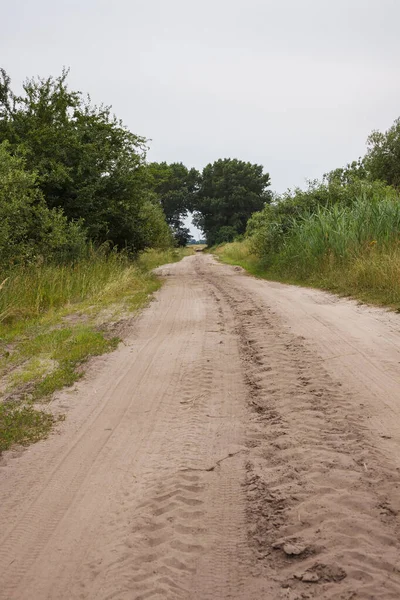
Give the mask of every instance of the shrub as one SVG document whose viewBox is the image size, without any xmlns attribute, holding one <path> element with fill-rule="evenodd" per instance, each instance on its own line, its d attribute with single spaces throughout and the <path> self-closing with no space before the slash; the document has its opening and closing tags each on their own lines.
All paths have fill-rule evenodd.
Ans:
<svg viewBox="0 0 400 600">
<path fill-rule="evenodd" d="M 80 222 L 68 222 L 61 209 L 49 209 L 44 202 L 42 194 L 38 188 L 36 174 L 26 171 L 24 159 L 10 154 L 7 143 L 2 143 L 0 147 L 0 265 L 6 270 L 17 264 L 42 261 L 44 256 L 47 260 L 63 261 L 75 259 L 83 255 L 86 249 L 86 236 Z"/>
<path fill-rule="evenodd" d="M 265 207 L 261 212 L 254 214 L 248 222 L 247 235 L 251 240 L 253 252 L 269 261 L 273 260 L 273 255 L 279 253 L 294 233 L 298 236 L 300 231 L 304 232 L 303 241 L 306 246 L 313 246 L 316 222 L 325 223 L 325 234 L 330 227 L 337 228 L 340 221 L 342 227 L 344 219 L 349 218 L 353 208 L 356 213 L 367 210 L 367 206 L 375 207 L 374 211 L 384 198 L 391 206 L 395 206 L 398 199 L 397 193 L 394 189 L 379 181 L 371 182 L 363 180 L 356 180 L 346 185 L 342 185 L 334 180 L 319 183 L 311 182 L 308 189 L 304 191 L 299 189 L 286 193 L 275 199 L 274 203 Z M 373 219 L 372 213 L 369 218 Z M 325 221 L 330 220 L 329 224 Z"/>
</svg>

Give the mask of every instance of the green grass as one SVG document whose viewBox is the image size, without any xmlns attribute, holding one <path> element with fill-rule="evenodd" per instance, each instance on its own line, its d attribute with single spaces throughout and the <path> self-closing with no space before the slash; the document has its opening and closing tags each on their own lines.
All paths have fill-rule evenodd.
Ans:
<svg viewBox="0 0 400 600">
<path fill-rule="evenodd" d="M 84 307 L 91 301 L 97 308 L 142 291 L 147 291 L 148 285 L 152 277 L 148 271 L 164 261 L 168 262 L 179 259 L 181 255 L 179 251 L 147 252 L 135 264 L 126 257 L 115 254 L 104 256 L 94 254 L 91 258 L 83 260 L 72 266 L 47 266 L 21 268 L 9 274 L 0 291 L 0 326 L 14 323 L 16 327 L 25 327 L 25 323 L 46 313 L 50 315 L 61 308 L 65 310 L 83 303 Z"/>
<path fill-rule="evenodd" d="M 228 264 L 241 266 L 252 275 L 262 278 L 267 278 L 266 268 L 264 262 L 252 252 L 249 240 L 245 240 L 240 242 L 235 242 L 223 244 L 210 249 L 211 252 L 215 254 L 224 262 Z"/>
<path fill-rule="evenodd" d="M 363 302 L 388 307 L 394 310 L 400 311 L 400 248 L 397 243 L 381 248 L 374 244 L 358 255 L 349 258 L 345 261 L 336 258 L 331 254 L 326 256 L 319 261 L 310 262 L 309 269 L 300 268 L 294 257 L 290 262 L 285 256 L 285 261 L 279 262 L 279 255 L 275 263 L 259 257 L 254 253 L 250 240 L 242 242 L 235 242 L 218 247 L 213 251 L 225 264 L 240 265 L 251 274 L 257 277 L 280 282 L 308 287 L 314 287 L 359 300 Z"/>
<path fill-rule="evenodd" d="M 112 351 L 118 344 L 119 338 L 108 336 L 107 325 L 116 320 L 129 317 L 144 306 L 162 283 L 150 270 L 162 264 L 176 261 L 193 252 L 185 249 L 149 250 L 133 262 L 122 256 L 112 254 L 107 256 L 94 253 L 90 260 L 81 261 L 77 265 L 60 267 L 44 265 L 34 268 L 19 269 L 10 273 L 0 289 L 0 379 L 3 398 L 0 402 L 0 451 L 8 448 L 15 443 L 26 444 L 46 436 L 53 423 L 53 416 L 41 409 L 38 403 L 50 398 L 54 392 L 77 381 L 84 372 L 82 366 L 91 357 Z"/>
<path fill-rule="evenodd" d="M 0 403 L 0 453 L 8 449 L 15 444 L 26 445 L 37 441 L 46 437 L 55 422 L 55 418 L 50 414 L 30 406 L 23 406 L 18 402 L 9 402 L 5 403 Z"/>
<path fill-rule="evenodd" d="M 268 269 L 270 274 L 352 296 L 361 300 L 400 309 L 400 203 L 398 195 L 392 190 L 372 199 L 362 195 L 356 198 L 350 206 L 336 205 L 318 210 L 294 221 L 291 230 L 284 240 L 278 252 L 271 256 Z"/>
<path fill-rule="evenodd" d="M 155 249 L 143 252 L 139 257 L 137 262 L 138 266 L 146 272 L 146 273 L 155 268 L 161 265 L 176 262 L 180 260 L 184 257 L 193 254 L 193 246 L 185 248 L 173 248 L 165 250 L 155 250 Z"/>
<path fill-rule="evenodd" d="M 379 195 L 372 197 L 361 194 L 350 204 L 321 207 L 311 213 L 307 212 L 293 219 L 284 233 L 273 220 L 264 219 L 246 241 L 227 244 L 215 250 L 224 262 L 241 265 L 252 274 L 273 280 L 321 288 L 364 301 L 400 310 L 400 198 L 395 190 L 385 188 Z"/>
</svg>

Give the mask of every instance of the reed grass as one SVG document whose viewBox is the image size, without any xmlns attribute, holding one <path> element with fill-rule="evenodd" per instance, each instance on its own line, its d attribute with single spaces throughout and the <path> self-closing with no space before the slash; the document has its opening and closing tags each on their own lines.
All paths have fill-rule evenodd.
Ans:
<svg viewBox="0 0 400 600">
<path fill-rule="evenodd" d="M 227 244 L 216 250 L 221 259 L 231 264 L 239 264 L 256 276 L 285 282 L 319 287 L 369 302 L 387 306 L 400 310 L 400 198 L 392 193 L 388 193 L 382 197 L 371 199 L 361 195 L 349 206 L 334 205 L 330 207 L 322 207 L 315 211 L 294 219 L 288 233 L 280 239 L 275 253 L 268 245 L 268 251 L 264 251 L 249 238 L 244 241 Z M 266 226 L 274 227 L 273 222 Z M 262 239 L 258 232 L 258 240 Z"/>
</svg>

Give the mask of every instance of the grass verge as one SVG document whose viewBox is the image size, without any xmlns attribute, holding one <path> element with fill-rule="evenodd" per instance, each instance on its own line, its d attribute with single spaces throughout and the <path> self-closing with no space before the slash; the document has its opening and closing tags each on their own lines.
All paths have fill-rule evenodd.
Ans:
<svg viewBox="0 0 400 600">
<path fill-rule="evenodd" d="M 342 296 L 354 298 L 362 302 L 390 308 L 394 310 L 400 311 L 400 248 L 395 244 L 381 249 L 374 244 L 366 247 L 365 252 L 343 262 L 338 261 L 329 255 L 311 267 L 308 273 L 298 271 L 295 260 L 290 264 L 280 265 L 278 259 L 273 267 L 269 266 L 266 260 L 260 258 L 252 252 L 251 243 L 248 239 L 241 242 L 235 242 L 215 247 L 213 251 L 222 261 L 228 264 L 241 266 L 252 275 L 261 278 L 291 284 L 317 288 L 332 292 Z"/>
<path fill-rule="evenodd" d="M 26 445 L 46 436 L 56 420 L 43 403 L 56 391 L 77 381 L 83 374 L 83 365 L 91 357 L 112 351 L 118 345 L 119 339 L 109 333 L 109 325 L 120 319 L 128 319 L 148 302 L 151 296 L 160 286 L 162 282 L 150 271 L 159 265 L 177 261 L 193 251 L 184 249 L 170 249 L 145 251 L 134 263 L 125 257 L 112 254 L 106 256 L 94 253 L 92 257 L 73 266 L 44 266 L 17 270 L 4 279 L 0 294 L 0 453 L 16 443 Z"/>
</svg>

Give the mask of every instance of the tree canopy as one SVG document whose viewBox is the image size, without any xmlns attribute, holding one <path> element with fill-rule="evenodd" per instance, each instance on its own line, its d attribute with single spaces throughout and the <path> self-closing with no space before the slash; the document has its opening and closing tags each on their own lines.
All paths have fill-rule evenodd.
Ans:
<svg viewBox="0 0 400 600">
<path fill-rule="evenodd" d="M 198 227 L 203 230 L 210 245 L 233 240 L 236 236 L 244 234 L 248 220 L 253 213 L 262 209 L 266 203 L 271 202 L 271 194 L 268 190 L 270 183 L 270 177 L 268 173 L 264 173 L 262 166 L 234 159 L 220 159 L 206 166 L 203 170 L 199 189 L 195 199 L 195 222 Z"/>
<path fill-rule="evenodd" d="M 86 246 L 86 234 L 81 222 L 70 222 L 59 208 L 48 208 L 40 191 L 35 173 L 27 170 L 24 158 L 10 155 L 9 145 L 6 141 L 0 145 L 0 256 L 2 265 L 7 264 L 11 266 L 16 264 L 34 262 L 40 256 L 45 256 L 59 262 L 70 261 L 80 256 Z"/>
<path fill-rule="evenodd" d="M 373 180 L 379 179 L 397 188 L 400 188 L 400 118 L 398 118 L 390 128 L 385 132 L 373 131 L 367 141 L 368 150 L 365 159 L 365 165 L 370 178 Z"/>
<path fill-rule="evenodd" d="M 10 78 L 4 69 L 0 69 L 0 140 L 3 165 L 1 186 L 9 176 L 17 182 L 26 181 L 26 189 L 19 197 L 3 185 L 1 210 L 8 215 L 4 222 L 2 237 L 22 249 L 26 239 L 35 237 L 33 223 L 40 217 L 47 228 L 57 229 L 60 248 L 68 236 L 82 237 L 95 244 L 108 243 L 112 246 L 135 253 L 152 246 L 185 245 L 191 238 L 190 230 L 184 225 L 188 214 L 194 212 L 194 222 L 204 233 L 209 244 L 229 241 L 245 232 L 247 222 L 252 213 L 262 209 L 271 199 L 269 174 L 263 172 L 263 166 L 234 159 L 220 159 L 206 166 L 202 173 L 179 162 L 148 163 L 146 159 L 147 141 L 144 137 L 130 132 L 112 112 L 109 106 L 91 104 L 91 98 L 69 88 L 67 69 L 57 77 L 26 79 L 21 96 L 13 91 Z M 25 208 L 17 214 L 27 216 L 20 238 L 11 242 L 10 210 L 7 214 L 7 202 L 16 212 L 18 202 Z M 38 228 L 39 239 L 46 240 L 45 232 Z M 45 244 L 35 244 L 36 252 L 40 246 L 44 252 Z M 22 251 L 21 256 L 29 256 L 30 250 Z"/>
<path fill-rule="evenodd" d="M 190 240 L 191 236 L 190 230 L 184 226 L 184 219 L 193 208 L 195 195 L 198 189 L 200 178 L 199 172 L 195 168 L 189 169 L 181 163 L 175 163 L 167 164 L 166 162 L 158 163 L 153 162 L 148 165 L 148 171 L 150 178 L 150 183 L 155 195 L 163 210 L 167 221 L 171 228 L 175 239 L 178 245 L 185 245 Z"/>
<path fill-rule="evenodd" d="M 161 209 L 152 196 L 145 165 L 146 151 L 146 140 L 128 131 L 107 106 L 94 106 L 79 92 L 70 91 L 67 85 L 67 70 L 58 77 L 29 79 L 23 84 L 24 94 L 20 97 L 13 93 L 8 75 L 2 69 L 0 81 L 0 142 L 7 140 L 12 153 L 24 153 L 26 168 L 37 173 L 37 181 L 49 208 L 60 207 L 69 220 L 82 219 L 89 236 L 96 243 L 109 241 L 121 248 L 126 247 L 135 252 L 153 244 L 152 234 L 156 229 L 158 241 L 162 236 L 162 229 L 166 241 L 170 234 L 167 226 L 163 221 Z M 149 222 L 153 217 L 157 223 Z"/>
</svg>

